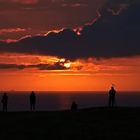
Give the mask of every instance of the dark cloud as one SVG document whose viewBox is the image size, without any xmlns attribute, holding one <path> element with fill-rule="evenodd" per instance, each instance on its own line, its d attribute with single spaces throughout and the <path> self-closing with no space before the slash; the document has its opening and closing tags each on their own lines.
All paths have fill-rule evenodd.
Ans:
<svg viewBox="0 0 140 140">
<path fill-rule="evenodd" d="M 65 70 L 69 68 L 67 68 L 63 65 L 60 63 L 58 62 L 53 65 L 45 64 L 41 64 L 35 65 L 32 67 L 38 68 L 40 70 Z M 33 66 L 28 66 L 31 67 Z"/>
<path fill-rule="evenodd" d="M 0 64 L 0 69 L 24 69 L 26 67 L 24 65 L 20 65 L 12 64 Z"/>
<path fill-rule="evenodd" d="M 24 65 L 10 64 L 0 64 L 0 69 L 20 69 L 20 70 L 28 68 L 35 68 L 41 70 L 65 70 L 69 68 L 67 68 L 62 64 L 64 63 L 58 62 L 56 63 L 51 65 L 49 64 L 43 64 L 29 65 Z"/>
<path fill-rule="evenodd" d="M 81 32 L 81 35 L 79 36 L 72 30 L 66 29 L 58 33 L 51 33 L 46 36 L 38 36 L 27 38 L 15 43 L 5 44 L 0 45 L 0 52 L 12 52 L 25 53 L 36 54 L 51 55 L 60 57 L 64 57 L 68 59 L 86 58 L 90 57 L 94 57 L 98 58 L 105 57 L 107 58 L 112 57 L 120 57 L 140 55 L 140 38 L 139 40 L 140 32 L 140 17 L 139 19 L 140 11 L 140 4 L 137 0 L 133 0 L 136 2 L 132 2 L 128 0 L 114 1 L 114 4 L 111 0 L 105 7 L 100 10 L 101 16 L 98 20 L 91 25 L 85 26 Z M 109 9 L 115 10 L 115 14 L 121 7 L 122 9 L 122 4 L 127 6 L 116 14 L 114 15 Z M 112 9 L 116 4 L 117 9 Z"/>
<path fill-rule="evenodd" d="M 50 30 L 59 29 L 66 27 L 71 28 L 79 26 L 84 24 L 85 23 L 90 21 L 97 16 L 96 10 L 103 5 L 105 0 L 76 0 L 23 0 L 0 0 L 0 18 L 1 20 L 0 25 L 0 29 L 12 29 L 19 28 L 26 29 L 26 32 L 15 33 L 9 34 L 10 33 L 0 35 L 0 39 L 4 40 L 5 39 L 18 39 L 26 35 L 29 35 L 44 34 Z"/>
</svg>

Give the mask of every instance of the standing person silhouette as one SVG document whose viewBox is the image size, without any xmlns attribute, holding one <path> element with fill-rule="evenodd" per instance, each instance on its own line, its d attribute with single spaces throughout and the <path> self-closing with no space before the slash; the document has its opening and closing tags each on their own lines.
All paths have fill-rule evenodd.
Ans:
<svg viewBox="0 0 140 140">
<path fill-rule="evenodd" d="M 31 111 L 35 111 L 36 100 L 36 96 L 34 91 L 32 91 L 30 95 L 30 109 Z"/>
<path fill-rule="evenodd" d="M 78 104 L 74 101 L 73 101 L 71 106 L 71 110 L 74 111 L 76 111 L 78 108 Z"/>
<path fill-rule="evenodd" d="M 7 93 L 4 93 L 2 97 L 2 100 L 1 101 L 3 105 L 3 112 L 7 112 L 8 99 Z"/>
<path fill-rule="evenodd" d="M 116 91 L 113 86 L 112 86 L 110 90 L 109 91 L 109 107 L 114 107 L 115 103 L 115 99 Z"/>
</svg>

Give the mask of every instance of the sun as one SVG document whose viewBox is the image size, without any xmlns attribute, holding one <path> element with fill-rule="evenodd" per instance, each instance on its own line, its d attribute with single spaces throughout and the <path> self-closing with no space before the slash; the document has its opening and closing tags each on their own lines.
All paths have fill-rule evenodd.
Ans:
<svg viewBox="0 0 140 140">
<path fill-rule="evenodd" d="M 69 62 L 65 63 L 64 62 L 64 66 L 67 68 L 70 68 L 71 67 L 71 63 Z"/>
</svg>

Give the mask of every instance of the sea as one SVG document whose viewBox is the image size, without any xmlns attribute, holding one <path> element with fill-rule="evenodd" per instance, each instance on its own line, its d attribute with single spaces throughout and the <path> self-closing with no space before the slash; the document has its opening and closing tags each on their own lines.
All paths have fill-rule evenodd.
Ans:
<svg viewBox="0 0 140 140">
<path fill-rule="evenodd" d="M 71 104 L 74 100 L 78 105 L 78 109 L 83 109 L 95 107 L 107 107 L 108 105 L 108 92 L 104 91 L 99 92 L 92 91 L 88 92 L 82 91 L 73 91 L 65 92 L 67 91 L 59 92 L 61 91 L 57 92 L 43 91 L 44 92 L 39 91 L 35 91 L 36 95 L 36 111 L 54 111 L 65 110 L 69 110 L 71 106 Z M 30 106 L 29 97 L 31 92 L 29 91 L 9 91 L 7 92 L 8 96 L 8 111 L 14 112 L 15 111 L 28 111 L 30 110 Z M 116 103 L 115 103 L 117 107 L 140 107 L 140 92 L 124 92 L 119 91 L 121 92 L 117 92 L 116 97 Z M 0 100 L 0 102 L 2 98 L 3 92 L 0 92 Z M 2 106 L 1 101 L 0 103 L 0 110 L 2 110 Z"/>
</svg>

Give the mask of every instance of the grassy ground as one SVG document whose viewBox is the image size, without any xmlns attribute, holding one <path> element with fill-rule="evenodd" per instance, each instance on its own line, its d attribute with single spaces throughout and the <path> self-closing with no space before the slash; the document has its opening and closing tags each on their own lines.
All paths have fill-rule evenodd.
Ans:
<svg viewBox="0 0 140 140">
<path fill-rule="evenodd" d="M 140 139 L 140 108 L 116 108 L 112 109 L 104 108 L 95 108 L 89 109 L 82 110 L 75 112 L 68 111 L 50 112 L 22 112 L 0 113 L 0 140 L 28 140 L 26 139 L 35 140 L 90 140 L 102 140 L 106 139 L 113 140 L 129 140 Z"/>
</svg>

